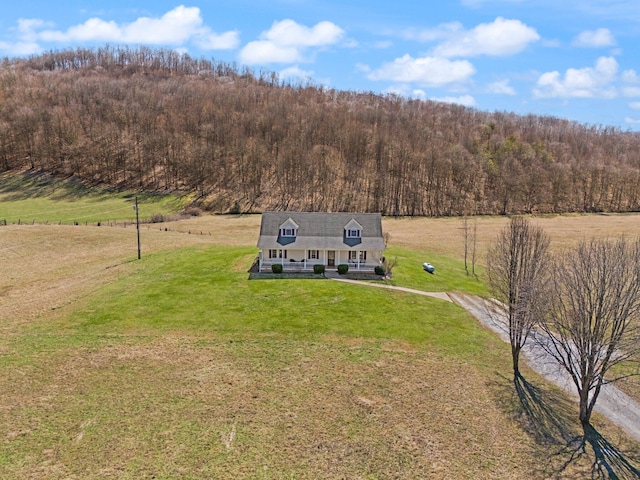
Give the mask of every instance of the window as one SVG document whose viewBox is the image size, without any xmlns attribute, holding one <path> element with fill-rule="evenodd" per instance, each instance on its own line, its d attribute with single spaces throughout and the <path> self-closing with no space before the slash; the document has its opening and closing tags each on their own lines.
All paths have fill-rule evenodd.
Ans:
<svg viewBox="0 0 640 480">
<path fill-rule="evenodd" d="M 283 258 L 286 259 L 287 257 L 287 250 L 269 249 L 269 259 Z"/>
<path fill-rule="evenodd" d="M 314 259 L 318 259 L 320 258 L 319 254 L 319 250 L 309 250 L 308 253 L 308 259 L 310 260 Z"/>
<path fill-rule="evenodd" d="M 361 232 L 359 229 L 351 228 L 349 229 L 347 229 L 347 238 L 360 238 L 361 236 Z"/>
<path fill-rule="evenodd" d="M 295 228 L 281 228 L 280 231 L 280 236 L 285 237 L 295 237 L 297 232 Z"/>
<path fill-rule="evenodd" d="M 355 251 L 349 251 L 349 261 L 355 263 L 362 263 L 366 262 L 366 251 L 357 251 L 353 250 Z"/>
</svg>

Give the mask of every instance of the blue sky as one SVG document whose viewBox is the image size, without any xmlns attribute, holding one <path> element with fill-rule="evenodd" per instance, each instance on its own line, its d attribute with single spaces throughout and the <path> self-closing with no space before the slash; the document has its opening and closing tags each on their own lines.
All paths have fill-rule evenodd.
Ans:
<svg viewBox="0 0 640 480">
<path fill-rule="evenodd" d="M 633 0 L 455 0 L 443 1 L 313 0 L 244 0 L 179 2 L 163 0 L 91 1 L 70 0 L 60 3 L 47 0 L 25 0 L 5 3 L 0 20 L 0 57 L 22 57 L 72 47 L 96 47 L 104 44 L 172 48 L 191 55 L 249 66 L 254 70 L 276 71 L 283 77 L 311 78 L 314 83 L 337 89 L 400 94 L 407 97 L 440 100 L 474 107 L 480 110 L 556 116 L 593 125 L 612 125 L 625 130 L 640 131 L 640 9 Z"/>
</svg>

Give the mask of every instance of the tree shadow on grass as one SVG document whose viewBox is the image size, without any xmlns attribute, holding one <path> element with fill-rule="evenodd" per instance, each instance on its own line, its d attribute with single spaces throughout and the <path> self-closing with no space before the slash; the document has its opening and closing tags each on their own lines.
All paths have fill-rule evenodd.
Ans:
<svg viewBox="0 0 640 480">
<path fill-rule="evenodd" d="M 595 458 L 592 467 L 592 478 L 619 479 L 640 479 L 640 469 L 633 464 L 632 461 L 637 463 L 640 459 L 635 454 L 635 458 L 631 458 L 629 454 L 624 453 L 601 435 L 592 425 L 588 424 L 583 426 L 584 432 L 583 443 L 591 446 Z"/>
<path fill-rule="evenodd" d="M 96 192 L 87 187 L 80 181 L 71 177 L 64 179 L 57 178 L 50 174 L 44 172 L 30 171 L 0 179 L 0 194 L 5 195 L 5 201 L 17 201 L 30 199 L 47 197 L 53 200 L 71 200 L 83 197 L 95 196 Z"/>
<path fill-rule="evenodd" d="M 569 442 L 575 441 L 576 433 L 574 416 L 575 408 L 571 401 L 559 391 L 540 388 L 527 381 L 521 374 L 514 378 L 514 386 L 524 416 L 527 422 L 527 429 L 534 437 L 538 443 L 554 445 L 565 445 Z"/>
<path fill-rule="evenodd" d="M 127 192 L 114 186 L 96 185 L 92 186 L 86 182 L 76 177 L 57 177 L 49 173 L 36 171 L 28 171 L 0 179 L 0 195 L 4 195 L 4 201 L 17 201 L 38 198 L 48 198 L 55 201 L 73 201 L 81 198 L 85 200 L 103 201 L 105 194 L 120 195 L 124 200 L 132 202 L 136 196 L 140 202 L 154 201 L 170 195 L 170 192 L 155 192 L 151 191 L 141 192 Z"/>
<path fill-rule="evenodd" d="M 571 466 L 583 461 L 591 462 L 590 479 L 640 479 L 640 470 L 633 464 L 639 462 L 638 452 L 624 453 L 605 438 L 592 425 L 584 425 L 581 432 L 575 404 L 561 391 L 541 388 L 532 384 L 521 375 L 515 377 L 513 381 L 526 430 L 535 438 L 536 442 L 549 448 L 550 459 L 556 459 L 538 473 L 546 477 L 560 475 Z M 588 455 L 587 445 L 591 447 L 593 455 Z"/>
</svg>

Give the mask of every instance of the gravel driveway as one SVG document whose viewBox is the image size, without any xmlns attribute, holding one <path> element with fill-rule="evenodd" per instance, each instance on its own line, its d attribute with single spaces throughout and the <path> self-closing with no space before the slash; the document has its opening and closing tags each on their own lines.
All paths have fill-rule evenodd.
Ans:
<svg viewBox="0 0 640 480">
<path fill-rule="evenodd" d="M 416 294 L 434 297 L 446 301 L 452 301 L 469 311 L 476 319 L 499 335 L 505 342 L 509 342 L 508 331 L 505 318 L 497 314 L 491 302 L 479 297 L 470 295 L 438 292 L 431 292 L 388 285 L 337 278 L 332 278 L 332 280 L 374 287 L 391 289 Z M 640 441 L 640 404 L 611 384 L 603 385 L 594 409 L 601 414 L 622 428 L 633 438 Z M 574 385 L 569 374 L 531 337 L 522 350 L 524 359 L 530 368 L 568 392 L 577 400 L 578 396 Z M 537 340 L 542 341 L 540 336 Z"/>
<path fill-rule="evenodd" d="M 601 414 L 624 429 L 628 434 L 637 440 L 640 440 L 640 404 L 611 384 L 603 385 L 594 409 Z M 577 399 L 576 389 L 569 375 L 537 342 L 545 340 L 540 337 L 536 339 L 530 338 L 522 351 L 525 360 L 529 367 L 570 393 Z M 495 309 L 491 309 L 491 302 L 475 296 L 456 294 L 449 294 L 450 298 L 468 311 L 483 324 L 497 333 L 504 341 L 509 342 L 506 320 L 495 313 Z"/>
</svg>

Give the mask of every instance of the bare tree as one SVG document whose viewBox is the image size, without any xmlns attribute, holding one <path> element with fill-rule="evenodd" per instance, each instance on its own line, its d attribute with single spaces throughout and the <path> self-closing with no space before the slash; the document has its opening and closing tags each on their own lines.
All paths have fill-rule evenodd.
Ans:
<svg viewBox="0 0 640 480">
<path fill-rule="evenodd" d="M 579 417 L 583 425 L 588 425 L 599 394 L 603 385 L 623 378 L 624 374 L 612 371 L 614 366 L 640 357 L 640 243 L 638 239 L 634 244 L 621 239 L 616 241 L 596 240 L 581 243 L 576 250 L 563 255 L 554 269 L 553 280 L 552 301 L 542 326 L 547 338 L 541 344 L 570 375 L 579 395 L 580 403 Z"/>
<path fill-rule="evenodd" d="M 471 239 L 472 249 L 471 253 L 472 273 L 475 277 L 476 274 L 475 269 L 476 264 L 477 242 L 477 220 L 474 218 L 471 235 Z"/>
<path fill-rule="evenodd" d="M 462 220 L 462 227 L 464 239 L 464 265 L 466 274 L 469 275 L 468 263 L 467 258 L 468 258 L 469 242 L 469 230 L 468 219 L 465 215 Z"/>
<path fill-rule="evenodd" d="M 503 307 L 507 319 L 512 353 L 514 376 L 519 378 L 519 355 L 537 321 L 542 302 L 545 297 L 544 291 L 547 285 L 548 251 L 550 240 L 541 228 L 533 225 L 524 217 L 513 217 L 509 224 L 498 236 L 495 244 L 490 248 L 487 258 L 487 267 L 489 280 L 494 296 Z"/>
<path fill-rule="evenodd" d="M 471 227 L 469 224 L 469 218 L 465 215 L 462 219 L 462 226 L 464 241 L 464 261 L 465 271 L 468 276 L 470 274 L 469 270 L 468 261 L 469 255 L 471 258 L 471 274 L 475 275 L 476 252 L 477 242 L 477 220 L 472 218 Z"/>
</svg>

